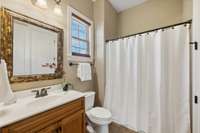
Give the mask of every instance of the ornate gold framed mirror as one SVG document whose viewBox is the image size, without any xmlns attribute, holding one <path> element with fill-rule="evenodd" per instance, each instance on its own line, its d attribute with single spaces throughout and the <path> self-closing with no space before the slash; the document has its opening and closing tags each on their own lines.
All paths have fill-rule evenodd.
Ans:
<svg viewBox="0 0 200 133">
<path fill-rule="evenodd" d="M 6 60 L 8 71 L 8 75 L 11 83 L 22 82 L 27 82 L 43 80 L 48 80 L 62 78 L 63 74 L 63 30 L 59 28 L 43 22 L 24 15 L 10 10 L 2 7 L 1 12 L 1 40 L 0 38 L 1 44 L 0 46 L 1 50 L 1 54 L 2 58 Z"/>
</svg>

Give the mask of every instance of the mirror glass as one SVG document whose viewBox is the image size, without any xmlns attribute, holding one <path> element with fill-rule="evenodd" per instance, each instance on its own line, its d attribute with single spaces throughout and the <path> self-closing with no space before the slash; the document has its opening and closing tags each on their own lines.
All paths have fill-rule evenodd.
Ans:
<svg viewBox="0 0 200 133">
<path fill-rule="evenodd" d="M 28 82 L 44 80 L 60 79 L 63 75 L 63 29 L 47 23 L 16 12 L 5 8 L 2 8 L 0 11 L 1 24 L 0 39 L 1 44 L 0 46 L 2 58 L 7 62 L 8 75 L 11 83 Z"/>
<path fill-rule="evenodd" d="M 49 74 L 54 74 L 57 67 L 57 47 L 58 33 L 55 32 L 50 30 L 39 27 L 35 25 L 23 22 L 15 19 L 13 25 L 13 75 L 15 76 L 28 75 Z"/>
</svg>

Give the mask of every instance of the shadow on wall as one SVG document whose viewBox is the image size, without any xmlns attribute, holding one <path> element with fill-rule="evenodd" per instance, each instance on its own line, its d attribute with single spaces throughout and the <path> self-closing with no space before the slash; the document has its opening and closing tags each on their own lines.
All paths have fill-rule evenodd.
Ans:
<svg viewBox="0 0 200 133">
<path fill-rule="evenodd" d="M 96 92 L 95 99 L 95 106 L 103 106 L 103 102 L 102 104 L 99 96 L 100 92 L 99 94 L 99 89 L 98 78 L 96 73 L 94 73 L 94 84 L 95 88 L 94 91 Z"/>
</svg>

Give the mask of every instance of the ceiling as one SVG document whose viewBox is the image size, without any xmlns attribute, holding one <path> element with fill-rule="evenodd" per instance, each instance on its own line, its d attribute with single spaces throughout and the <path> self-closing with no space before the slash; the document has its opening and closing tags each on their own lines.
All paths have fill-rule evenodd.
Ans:
<svg viewBox="0 0 200 133">
<path fill-rule="evenodd" d="M 148 0 L 109 0 L 110 2 L 117 11 L 120 12 L 125 10 L 134 6 L 136 6 L 145 2 L 146 1 Z"/>
</svg>

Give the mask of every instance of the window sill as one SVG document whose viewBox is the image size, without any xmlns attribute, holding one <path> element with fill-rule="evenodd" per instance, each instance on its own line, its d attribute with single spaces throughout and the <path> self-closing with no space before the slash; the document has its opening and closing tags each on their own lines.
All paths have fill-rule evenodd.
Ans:
<svg viewBox="0 0 200 133">
<path fill-rule="evenodd" d="M 68 61 L 77 62 L 86 62 L 93 63 L 93 58 L 91 57 L 85 57 L 79 56 L 75 56 L 71 55 L 73 56 L 68 56 Z"/>
<path fill-rule="evenodd" d="M 72 56 L 81 57 L 91 58 L 90 57 L 90 55 L 86 54 L 73 53 L 72 52 Z"/>
</svg>

